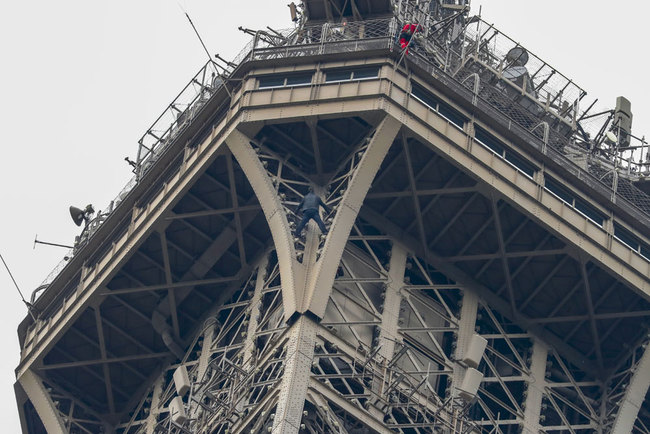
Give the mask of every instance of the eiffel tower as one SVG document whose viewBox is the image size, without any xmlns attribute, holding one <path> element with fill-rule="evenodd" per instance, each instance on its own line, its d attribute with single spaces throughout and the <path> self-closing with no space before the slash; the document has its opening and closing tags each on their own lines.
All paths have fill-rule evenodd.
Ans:
<svg viewBox="0 0 650 434">
<path fill-rule="evenodd" d="M 90 217 L 69 261 L 34 301 L 32 314 L 19 325 L 21 356 L 15 389 L 23 433 L 211 434 L 258 433 L 410 433 L 650 433 L 650 353 L 645 351 L 650 335 L 650 199 L 646 193 L 648 144 L 632 135 L 630 102 L 620 97 L 614 110 L 593 114 L 583 89 L 492 25 L 471 14 L 465 0 L 304 0 L 289 7 L 296 27 L 286 30 L 247 30 L 252 40 L 232 62 L 219 58 L 204 65 L 140 140 L 133 179 L 105 212 Z M 301 216 L 298 205 L 311 188 L 327 205 L 325 235 L 310 221 L 303 235 L 294 233 Z M 600 119 L 602 127 L 590 132 L 586 120 Z"/>
</svg>

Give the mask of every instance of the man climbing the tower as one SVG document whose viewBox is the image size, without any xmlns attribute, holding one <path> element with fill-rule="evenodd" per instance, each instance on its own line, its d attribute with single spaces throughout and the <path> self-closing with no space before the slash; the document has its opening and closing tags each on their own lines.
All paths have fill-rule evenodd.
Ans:
<svg viewBox="0 0 650 434">
<path fill-rule="evenodd" d="M 303 198 L 298 207 L 298 212 L 302 211 L 303 216 L 295 231 L 295 236 L 300 238 L 304 226 L 312 219 L 316 222 L 323 234 L 327 234 L 328 231 L 319 214 L 319 206 L 322 206 L 325 212 L 329 213 L 330 211 L 326 204 L 314 193 L 312 188 L 310 187 L 309 191 Z"/>
<path fill-rule="evenodd" d="M 399 40 L 400 46 L 402 50 L 406 50 L 406 54 L 408 55 L 408 48 L 410 44 L 411 39 L 415 33 L 421 30 L 421 26 L 417 24 L 406 23 L 403 27 L 399 36 Z"/>
</svg>

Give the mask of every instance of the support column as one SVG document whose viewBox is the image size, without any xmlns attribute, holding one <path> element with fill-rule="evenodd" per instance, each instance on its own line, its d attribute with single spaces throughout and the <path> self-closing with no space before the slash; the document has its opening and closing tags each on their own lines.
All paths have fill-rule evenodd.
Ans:
<svg viewBox="0 0 650 434">
<path fill-rule="evenodd" d="M 644 402 L 644 400 L 650 386 L 650 351 L 646 348 L 643 355 L 637 365 L 631 379 L 624 396 L 621 401 L 616 419 L 613 425 L 612 434 L 628 434 L 632 432 L 639 411 Z"/>
<path fill-rule="evenodd" d="M 311 374 L 311 369 L 314 353 L 317 325 L 310 319 L 303 315 L 299 317 L 291 327 L 287 344 L 287 353 L 283 378 L 280 387 L 278 402 L 273 425 L 272 434 L 298 434 Z"/>
<path fill-rule="evenodd" d="M 536 338 L 534 338 L 532 350 L 530 372 L 529 380 L 527 386 L 527 394 L 525 402 L 524 418 L 523 423 L 523 433 L 528 434 L 535 434 L 539 433 L 541 429 L 540 420 L 542 401 L 546 385 L 546 380 L 545 376 L 548 353 L 548 348 L 543 342 Z"/>
<path fill-rule="evenodd" d="M 64 434 L 68 432 L 63 421 L 60 417 L 59 413 L 54 404 L 40 377 L 38 376 L 30 369 L 25 372 L 18 380 L 20 384 L 32 403 L 38 414 L 46 430 L 50 434 Z"/>
<path fill-rule="evenodd" d="M 388 281 L 385 294 L 381 328 L 379 339 L 379 343 L 381 347 L 378 354 L 388 361 L 392 359 L 394 352 L 395 344 L 398 334 L 398 323 L 402 296 L 400 291 L 404 284 L 404 278 L 407 256 L 407 250 L 403 247 L 394 241 L 389 264 L 389 272 Z"/>
<path fill-rule="evenodd" d="M 407 257 L 407 253 L 404 247 L 393 241 L 389 266 L 388 282 L 386 288 L 382 316 L 382 320 L 378 344 L 380 347 L 378 353 L 382 362 L 386 364 L 390 363 L 393 357 L 395 349 L 395 342 L 398 338 L 398 333 L 400 309 L 402 298 L 400 291 L 404 284 L 404 276 Z M 377 420 L 383 420 L 384 415 L 381 409 L 372 406 L 368 409 Z M 374 381 L 372 387 L 375 393 L 381 395 L 381 385 Z"/>
<path fill-rule="evenodd" d="M 476 322 L 479 300 L 477 293 L 467 289 L 463 290 L 462 304 L 460 316 L 459 326 L 456 339 L 456 347 L 454 357 L 455 360 L 462 360 L 468 347 L 471 337 L 475 332 Z M 456 387 L 460 385 L 465 374 L 466 368 L 457 363 L 454 366 L 452 386 L 452 392 L 453 396 L 457 396 Z"/>
<path fill-rule="evenodd" d="M 266 278 L 266 270 L 268 263 L 268 253 L 260 262 L 258 266 L 257 275 L 253 297 L 251 298 L 250 307 L 250 313 L 248 320 L 247 334 L 244 342 L 243 353 L 242 368 L 246 371 L 255 364 L 252 360 L 253 355 L 255 351 L 255 334 L 258 327 L 262 294 Z"/>
<path fill-rule="evenodd" d="M 156 381 L 153 390 L 152 395 L 152 399 L 149 414 L 146 420 L 146 434 L 154 434 L 157 423 L 157 417 L 160 412 L 160 400 L 162 393 L 163 374 Z"/>
</svg>

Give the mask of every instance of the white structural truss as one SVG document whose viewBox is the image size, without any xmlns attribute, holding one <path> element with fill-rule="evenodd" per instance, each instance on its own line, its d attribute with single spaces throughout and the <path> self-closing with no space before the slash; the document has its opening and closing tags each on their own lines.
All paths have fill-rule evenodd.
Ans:
<svg viewBox="0 0 650 434">
<path fill-rule="evenodd" d="M 650 433 L 650 352 L 650 199 L 638 187 L 622 155 L 610 159 L 592 152 L 579 123 L 588 113 L 579 107 L 585 92 L 548 65 L 469 13 L 464 1 L 304 0 L 297 10 L 298 26 L 290 31 L 259 31 L 234 63 L 205 65 L 140 142 L 135 178 L 114 206 L 83 233 L 69 262 L 34 303 L 35 320 L 28 316 L 18 328 L 22 349 L 15 390 L 25 433 L 359 434 L 386 433 Z M 302 235 L 294 233 L 301 216 L 297 206 L 310 188 L 324 200 L 327 210 L 318 210 L 329 232 L 310 221 Z M 403 25 L 420 25 L 406 52 L 399 45 Z"/>
</svg>

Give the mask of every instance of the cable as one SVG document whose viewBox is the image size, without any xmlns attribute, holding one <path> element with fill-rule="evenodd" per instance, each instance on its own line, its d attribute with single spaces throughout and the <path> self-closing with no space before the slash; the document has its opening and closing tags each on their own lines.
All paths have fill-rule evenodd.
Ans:
<svg viewBox="0 0 650 434">
<path fill-rule="evenodd" d="M 1 253 L 0 254 L 0 258 L 2 261 L 7 271 L 17 290 L 23 302 L 27 307 L 30 314 L 34 320 L 36 319 L 32 311 L 32 305 L 28 302 L 26 300 L 23 295 L 22 291 L 20 289 L 9 268 Z"/>
<path fill-rule="evenodd" d="M 198 31 L 192 21 L 189 15 L 180 4 L 179 2 L 178 5 L 187 18 L 191 25 L 201 44 L 203 48 L 208 56 L 209 59 L 212 63 L 212 56 L 211 56 Z"/>
</svg>

